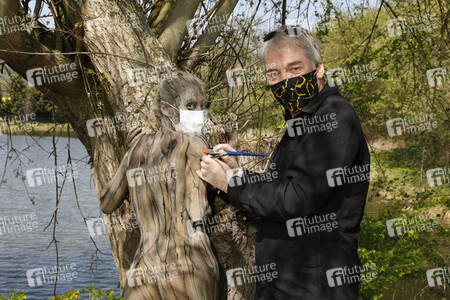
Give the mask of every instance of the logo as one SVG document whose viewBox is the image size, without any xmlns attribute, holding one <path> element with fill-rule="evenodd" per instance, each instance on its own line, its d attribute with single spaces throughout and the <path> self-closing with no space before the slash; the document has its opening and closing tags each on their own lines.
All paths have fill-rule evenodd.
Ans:
<svg viewBox="0 0 450 300">
<path fill-rule="evenodd" d="M 44 84 L 45 83 L 44 70 L 41 68 L 34 68 L 36 69 L 31 69 L 27 71 L 26 72 L 27 80 L 31 86 L 39 86 Z"/>
<path fill-rule="evenodd" d="M 226 26 L 229 18 L 232 14 L 225 14 L 221 15 L 215 16 L 209 20 L 196 18 L 187 20 L 186 23 L 188 30 L 192 27 L 193 31 L 191 32 L 190 37 L 196 37 L 205 32 L 209 34 L 222 31 Z M 232 17 L 230 24 L 230 27 L 233 28 L 238 29 L 238 25 Z"/>
<path fill-rule="evenodd" d="M 188 220 L 186 223 L 187 229 L 189 236 L 191 236 L 197 232 L 201 232 L 206 233 L 206 228 L 204 224 L 204 222 L 202 218 L 198 218 L 196 219 Z"/>
<path fill-rule="evenodd" d="M 340 286 L 347 282 L 345 280 L 344 272 L 343 268 L 334 268 L 336 269 L 331 269 L 326 271 L 326 274 L 329 286 L 331 287 Z"/>
<path fill-rule="evenodd" d="M 243 68 L 233 68 L 235 69 L 230 69 L 226 71 L 226 74 L 228 85 L 233 88 L 234 87 L 243 85 L 242 77 L 243 77 L 241 74 L 243 74 L 244 70 Z M 236 81 L 235 81 L 233 76 L 239 74 L 236 79 Z M 244 77 L 244 81 L 245 81 L 245 77 Z"/>
<path fill-rule="evenodd" d="M 396 118 L 388 120 L 386 124 L 389 137 L 400 136 L 404 133 L 407 134 L 413 134 L 425 131 L 430 131 L 434 128 L 438 128 L 438 123 L 436 119 L 436 113 L 432 113 L 429 115 L 416 115 L 412 117 L 404 118 Z"/>
<path fill-rule="evenodd" d="M 171 80 L 178 77 L 177 68 L 174 63 L 166 63 L 168 64 L 158 65 L 152 68 L 155 68 L 151 70 L 148 68 L 137 68 L 127 69 L 126 71 L 128 79 L 128 83 L 130 87 L 134 87 L 143 85 L 146 82 L 150 83 L 159 82 L 163 80 Z"/>
<path fill-rule="evenodd" d="M 147 282 L 151 283 L 161 281 L 170 281 L 178 276 L 177 265 L 174 263 L 167 265 L 163 265 L 144 268 L 132 268 L 126 272 L 128 285 L 131 287 L 134 287 L 142 285 Z"/>
<path fill-rule="evenodd" d="M 278 271 L 276 271 L 276 263 L 269 263 L 271 264 L 260 265 L 256 265 L 252 268 L 239 268 L 231 269 L 226 271 L 227 280 L 229 287 L 233 287 L 240 286 L 246 284 L 250 284 L 263 281 L 272 282 L 272 280 L 278 278 Z"/>
<path fill-rule="evenodd" d="M 388 229 L 388 235 L 391 237 L 398 236 L 403 234 L 403 229 L 404 225 L 403 222 L 403 218 L 394 218 L 396 219 L 391 219 L 386 221 L 387 231 Z"/>
<path fill-rule="evenodd" d="M 138 228 L 139 226 L 137 222 L 135 213 L 134 212 L 130 214 L 125 214 L 121 216 L 119 215 L 113 216 L 112 219 L 94 218 L 86 219 L 87 226 L 91 237 L 107 234 L 106 224 L 110 231 L 121 230 L 125 231 L 130 232 L 134 229 Z"/>
<path fill-rule="evenodd" d="M 404 130 L 405 126 L 402 118 L 397 118 L 389 120 L 386 123 L 389 136 L 391 137 L 396 136 L 400 136 Z"/>
<path fill-rule="evenodd" d="M 353 184 L 358 182 L 369 181 L 371 180 L 371 174 L 373 180 L 376 176 L 378 172 L 374 171 L 370 172 L 370 168 L 372 167 L 372 170 L 375 166 L 374 162 L 371 164 L 367 164 L 360 166 L 355 166 L 349 167 L 345 166 L 344 168 L 336 168 L 327 170 L 326 173 L 328 184 L 331 187 L 341 186 L 345 184 Z"/>
<path fill-rule="evenodd" d="M 86 124 L 88 132 L 88 135 L 91 137 L 101 136 L 103 134 L 102 129 L 102 128 L 106 126 L 104 124 L 105 122 L 103 118 L 96 118 L 88 120 L 87 120 Z"/>
<path fill-rule="evenodd" d="M 216 124 L 220 124 L 224 125 L 225 129 L 225 131 L 230 131 L 237 130 L 238 128 L 237 115 L 234 113 L 226 113 L 228 114 L 220 115 L 213 115 L 212 117 L 212 121 Z M 207 128 L 203 131 L 206 133 L 213 133 L 212 129 Z"/>
<path fill-rule="evenodd" d="M 344 169 L 340 168 L 334 168 L 336 169 L 331 169 L 326 172 L 328 183 L 330 187 L 340 186 L 344 184 L 345 182 Z"/>
<path fill-rule="evenodd" d="M 44 276 L 44 272 L 42 268 L 37 268 L 28 270 L 27 271 L 26 273 L 27 277 L 29 287 L 42 286 L 44 281 L 45 281 Z"/>
<path fill-rule="evenodd" d="M 86 219 L 86 221 L 89 233 L 91 237 L 93 237 L 105 234 L 107 233 L 106 227 L 103 218 L 95 218 L 91 219 Z"/>
<path fill-rule="evenodd" d="M 335 20 L 331 20 L 329 21 L 316 24 L 316 30 L 319 31 L 330 31 L 333 29 L 337 28 L 339 25 L 337 21 Z"/>
<path fill-rule="evenodd" d="M 396 218 L 387 220 L 386 223 L 387 230 L 390 237 L 400 236 L 407 232 L 412 231 L 416 232 L 425 231 L 430 231 L 437 228 L 437 223 L 432 219 L 428 217 L 415 216 L 410 218 Z"/>
<path fill-rule="evenodd" d="M 128 69 L 127 72 L 128 79 L 128 83 L 130 87 L 140 86 L 141 85 L 145 82 L 146 74 L 147 69 L 143 68 L 136 68 L 132 69 Z"/>
<path fill-rule="evenodd" d="M 35 168 L 33 169 L 27 170 L 26 173 L 27 182 L 30 187 L 34 187 L 43 185 L 45 181 L 44 173 L 44 169 L 42 168 Z"/>
<path fill-rule="evenodd" d="M 188 29 L 189 30 L 192 26 L 193 30 L 190 35 L 190 37 L 195 37 L 200 35 L 202 31 L 202 28 L 205 27 L 206 21 L 207 20 L 202 20 L 195 18 L 193 19 L 189 19 L 186 21 L 186 25 Z"/>
<path fill-rule="evenodd" d="M 137 187 L 142 185 L 145 183 L 157 183 L 163 181 L 169 182 L 176 179 L 177 175 L 176 165 L 172 164 L 168 164 L 170 165 L 165 169 L 160 166 L 154 166 L 149 169 L 147 167 L 141 168 L 137 168 L 131 169 L 126 172 L 128 185 L 130 187 Z"/>
<path fill-rule="evenodd" d="M 105 132 L 110 133 L 114 131 L 123 131 L 130 130 L 134 126 L 136 126 L 136 123 L 128 122 L 126 117 L 119 113 L 115 113 L 117 114 L 112 118 L 107 117 L 103 118 L 96 118 L 90 119 L 86 121 L 86 125 L 88 136 L 93 137 L 97 137 L 102 136 Z"/>
<path fill-rule="evenodd" d="M 427 170 L 426 173 L 428 184 L 431 187 L 433 187 L 448 183 L 450 181 L 449 179 L 449 175 L 450 173 L 448 167 L 444 167 L 442 168 L 436 168 Z"/>
<path fill-rule="evenodd" d="M 229 285 L 229 286 L 233 287 L 236 286 L 240 286 L 244 284 L 245 283 L 244 274 L 244 270 L 241 268 L 236 268 L 234 269 L 228 270 L 226 273 L 227 277 L 227 281 Z"/>
<path fill-rule="evenodd" d="M 26 15 L 21 16 L 17 15 L 13 17 L 6 17 L 0 18 L 0 35 L 23 31 L 27 31 L 31 34 L 31 30 L 37 26 L 37 23 L 35 17 L 33 16 L 30 18 Z"/>
<path fill-rule="evenodd" d="M 129 187 L 141 186 L 142 185 L 146 182 L 145 178 L 144 169 L 142 168 L 134 168 L 136 169 L 131 169 L 126 172 L 127 179 Z"/>
<path fill-rule="evenodd" d="M 437 85 L 442 85 L 446 82 L 449 82 L 449 75 L 447 71 L 447 68 L 434 68 L 436 69 L 431 69 L 426 71 L 427 80 L 430 87 L 434 87 Z"/>
<path fill-rule="evenodd" d="M 397 18 L 393 19 L 387 20 L 386 24 L 387 28 L 388 34 L 390 37 L 398 36 L 402 35 L 403 30 L 402 28 L 402 24 L 406 21 L 402 18 Z"/>
<path fill-rule="evenodd" d="M 76 70 L 76 63 L 69 63 L 71 64 L 53 66 L 51 67 L 37 68 L 31 69 L 26 71 L 27 80 L 30 86 L 40 86 L 46 84 L 51 84 L 64 81 L 70 82 L 74 79 L 78 78 L 78 73 Z"/>
<path fill-rule="evenodd" d="M 245 182 L 243 175 L 242 170 L 241 168 L 235 168 L 226 171 L 226 175 L 228 180 L 228 185 L 231 187 L 240 186 L 244 184 Z"/>
<path fill-rule="evenodd" d="M 2 135 L 2 131 L 12 133 L 16 132 L 21 131 L 25 132 L 30 131 L 37 125 L 36 116 L 35 113 L 20 115 L 15 115 L 12 117 L 5 116 L 0 118 L 0 135 Z"/>
<path fill-rule="evenodd" d="M 316 115 L 308 117 L 302 117 L 291 119 L 287 121 L 287 131 L 289 136 L 292 137 L 301 136 L 305 134 L 310 134 L 318 132 L 331 132 L 332 130 L 337 128 L 338 124 L 336 120 L 336 113 L 330 113 L 332 114 Z"/>
<path fill-rule="evenodd" d="M 56 282 L 71 282 L 73 279 L 78 277 L 78 273 L 76 270 L 76 263 L 68 264 L 50 267 L 36 268 L 27 270 L 26 273 L 28 284 L 31 287 L 37 287 L 41 286 L 45 284 L 53 284 Z"/>
<path fill-rule="evenodd" d="M 376 265 L 373 263 L 369 264 L 366 264 L 362 266 L 358 265 L 355 265 L 351 267 L 342 267 L 330 269 L 326 271 L 326 275 L 329 287 L 341 286 L 345 284 L 349 284 L 357 282 L 361 282 L 370 281 L 377 277 L 378 273 L 376 270 Z"/>
<path fill-rule="evenodd" d="M 342 68 L 334 68 L 336 69 L 332 69 L 326 72 L 327 74 L 327 79 L 330 86 L 333 87 L 337 84 L 339 86 L 343 84 L 342 80 L 340 79 L 344 76 L 344 72 Z"/>
<path fill-rule="evenodd" d="M 443 268 L 439 268 L 431 269 L 427 270 L 426 273 L 428 284 L 431 287 L 438 286 L 442 285 L 446 283 L 450 283 L 450 274 L 447 266 Z"/>
<path fill-rule="evenodd" d="M 356 65 L 351 67 L 337 68 L 326 71 L 328 83 L 332 88 L 336 85 L 340 86 L 345 83 L 351 83 L 355 82 L 366 81 L 370 82 L 374 79 L 376 79 L 378 75 L 378 71 L 376 71 L 376 65 L 372 63 L 364 65 Z"/>
<path fill-rule="evenodd" d="M 334 213 L 319 216 L 307 217 L 308 216 L 287 220 L 286 224 L 289 237 L 294 237 L 301 236 L 304 234 L 312 234 L 325 231 L 330 232 L 334 229 L 338 228 L 338 223 L 336 220 L 336 214 Z"/>
<path fill-rule="evenodd" d="M 198 218 L 190 220 L 186 222 L 188 234 L 191 236 L 198 232 L 202 232 L 207 234 L 211 234 L 217 232 L 224 232 L 226 231 L 231 232 L 236 229 L 238 226 L 235 213 L 229 215 L 228 214 L 218 215 L 208 218 Z"/>
<path fill-rule="evenodd" d="M 72 174 L 73 172 L 73 178 L 78 178 L 78 173 L 76 170 L 76 165 L 71 165 L 72 172 L 68 172 L 70 166 L 62 165 L 57 167 L 55 172 L 55 168 L 46 168 L 48 167 L 30 169 L 26 171 L 26 181 L 29 187 L 37 187 L 46 184 L 56 183 L 56 177 L 59 181 L 68 180 L 72 180 Z"/>
<path fill-rule="evenodd" d="M 142 285 L 145 281 L 145 270 L 141 268 L 136 268 L 138 269 L 132 269 L 128 270 L 126 274 L 127 278 L 128 284 L 130 287 L 134 287 Z"/>
<path fill-rule="evenodd" d="M 270 183 L 271 182 L 278 177 L 278 172 L 276 171 L 276 167 L 275 163 L 269 163 L 269 172 L 264 172 L 264 169 L 256 166 L 255 171 L 251 171 L 247 170 L 244 172 L 242 168 L 238 168 L 227 170 L 226 174 L 228 181 L 228 186 L 233 187 L 242 185 L 246 183 L 253 183 L 266 181 Z"/>
<path fill-rule="evenodd" d="M 429 15 L 407 17 L 409 18 L 400 17 L 392 19 L 387 20 L 386 24 L 387 28 L 388 35 L 391 37 L 400 36 L 404 33 L 415 33 L 423 31 L 427 31 L 429 32 L 434 28 L 438 26 L 438 19 L 434 13 Z"/>
<path fill-rule="evenodd" d="M 36 219 L 36 213 L 29 213 L 31 214 L 26 214 L 22 216 L 6 217 L 0 217 L 0 235 L 7 234 L 22 232 L 26 231 L 30 232 L 38 226 L 38 222 L 34 220 Z"/>
<path fill-rule="evenodd" d="M 226 70 L 226 74 L 228 85 L 232 88 L 243 85 L 243 83 L 259 82 L 263 82 L 267 81 L 267 73 L 266 75 L 267 70 L 273 69 L 275 66 L 275 64 L 269 64 L 271 65 L 266 65 L 262 67 L 260 66 L 256 66 L 248 68 L 240 68 L 242 67 Z"/>
</svg>

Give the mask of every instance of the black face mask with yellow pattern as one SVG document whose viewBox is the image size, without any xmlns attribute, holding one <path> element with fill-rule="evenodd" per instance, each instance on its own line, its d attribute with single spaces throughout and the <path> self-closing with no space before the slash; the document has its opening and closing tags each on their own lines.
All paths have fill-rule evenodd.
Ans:
<svg viewBox="0 0 450 300">
<path fill-rule="evenodd" d="M 291 112 L 298 112 L 302 110 L 304 106 L 306 106 L 319 92 L 318 82 L 316 75 L 317 71 L 313 70 L 312 72 L 306 74 L 280 81 L 272 86 L 271 85 L 271 89 L 274 95 L 278 102 Z"/>
</svg>

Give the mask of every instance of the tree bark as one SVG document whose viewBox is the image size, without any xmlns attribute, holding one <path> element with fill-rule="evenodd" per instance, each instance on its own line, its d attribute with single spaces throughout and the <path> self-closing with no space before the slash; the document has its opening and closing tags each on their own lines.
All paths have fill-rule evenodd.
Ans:
<svg viewBox="0 0 450 300">
<path fill-rule="evenodd" d="M 188 29 L 187 26 L 187 22 L 190 17 L 194 15 L 199 5 L 200 0 L 179 0 L 181 1 L 176 1 L 170 14 L 169 13 L 165 22 L 165 25 L 158 38 L 164 47 L 165 51 L 171 57 L 172 61 L 177 61 L 178 52 L 186 34 Z"/>
<path fill-rule="evenodd" d="M 201 59 L 201 55 L 207 51 L 207 49 L 215 43 L 222 29 L 226 24 L 232 13 L 238 1 L 239 0 L 219 0 L 218 7 L 214 14 L 212 20 L 215 21 L 207 25 L 204 31 L 198 39 L 194 45 L 189 51 L 187 55 L 180 62 L 181 66 L 187 69 L 192 69 L 198 64 Z"/>
<path fill-rule="evenodd" d="M 142 10 L 135 1 L 86 0 L 80 1 L 65 0 L 60 3 L 67 12 L 73 36 L 78 42 L 77 51 L 90 51 L 88 59 L 73 56 L 77 64 L 78 79 L 68 82 L 59 82 L 48 85 L 35 86 L 59 107 L 77 134 L 92 160 L 92 174 L 94 183 L 99 193 L 114 176 L 126 151 L 126 129 L 137 126 L 142 128 L 146 134 L 154 134 L 160 131 L 161 122 L 157 114 L 158 108 L 156 101 L 158 83 L 161 75 L 157 69 L 170 63 L 170 58 L 162 45 L 148 27 Z M 210 235 L 213 250 L 219 263 L 220 273 L 220 299 L 254 299 L 254 286 L 227 287 L 225 271 L 232 268 L 251 266 L 254 256 L 255 229 L 251 220 L 244 214 L 237 212 L 236 227 L 232 234 L 228 232 L 215 232 Z M 27 32 L 16 32 L 0 36 L 0 57 L 15 71 L 25 78 L 27 70 L 35 68 L 69 64 L 75 61 L 47 47 Z M 104 215 L 114 259 L 117 267 L 121 287 L 125 287 L 126 275 L 134 259 L 141 236 L 138 228 L 130 232 L 113 229 L 110 224 L 119 219 L 122 224 L 132 222 L 133 208 L 128 198 L 113 214 Z M 0 17 L 12 17 L 20 13 L 19 1 L 8 0 L 0 2 Z M 214 192 L 208 196 L 215 214 L 228 214 L 237 210 L 215 196 Z M 104 126 L 101 133 L 92 137 L 86 122 L 97 118 L 102 119 Z M 225 141 L 221 130 L 216 128 L 207 135 L 209 146 Z M 156 76 L 148 76 L 136 84 L 138 73 L 143 70 Z M 74 29 L 81 27 L 85 30 L 79 31 Z M 92 65 L 96 70 L 89 70 Z"/>
</svg>

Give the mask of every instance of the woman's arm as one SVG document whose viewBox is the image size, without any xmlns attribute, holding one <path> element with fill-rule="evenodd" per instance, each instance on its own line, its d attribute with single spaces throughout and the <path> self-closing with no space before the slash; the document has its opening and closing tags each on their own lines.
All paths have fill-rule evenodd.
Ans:
<svg viewBox="0 0 450 300">
<path fill-rule="evenodd" d="M 110 214 L 120 207 L 125 199 L 128 193 L 128 184 L 126 175 L 128 167 L 127 168 L 128 162 L 129 152 L 127 152 L 124 157 L 116 173 L 113 178 L 108 184 L 101 192 L 100 197 L 100 208 L 104 214 L 105 213 Z"/>
</svg>

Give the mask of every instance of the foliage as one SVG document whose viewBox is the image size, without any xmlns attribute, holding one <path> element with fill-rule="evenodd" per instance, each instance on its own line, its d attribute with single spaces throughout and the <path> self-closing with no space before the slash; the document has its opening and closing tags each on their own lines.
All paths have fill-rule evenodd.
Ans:
<svg viewBox="0 0 450 300">
<path fill-rule="evenodd" d="M 446 260 L 440 253 L 442 250 L 441 241 L 449 238 L 449 230 L 437 224 L 437 229 L 421 231 L 412 231 L 406 232 L 403 236 L 393 237 L 388 236 L 386 226 L 386 221 L 395 218 L 414 218 L 422 211 L 416 210 L 408 212 L 402 212 L 399 206 L 381 212 L 378 217 L 371 217 L 365 216 L 361 226 L 360 242 L 358 252 L 363 264 L 370 262 L 375 263 L 378 273 L 378 277 L 369 282 L 363 282 L 361 286 L 360 293 L 362 299 L 380 299 L 386 291 L 394 289 L 399 282 L 406 279 L 417 279 L 426 287 L 426 270 L 432 267 L 446 266 Z M 429 289 L 426 293 L 437 293 L 438 288 L 434 289 Z M 441 237 L 439 242 L 436 238 L 437 235 Z"/>
<path fill-rule="evenodd" d="M 7 89 L 9 97 L 0 103 L 0 115 L 23 115 L 25 110 L 26 98 L 27 98 L 26 93 L 26 86 L 24 81 L 19 74 L 12 75 L 9 83 Z"/>
<path fill-rule="evenodd" d="M 30 115 L 31 113 L 35 113 L 38 120 L 49 122 L 53 122 L 52 109 L 52 102 L 45 98 L 43 94 L 34 87 L 28 85 L 26 81 L 18 74 L 14 73 L 10 78 L 7 87 L 7 89 L 9 96 L 4 96 L 0 104 L 0 116 L 19 116 L 23 118 L 26 115 Z M 65 122 L 65 118 L 57 108 L 56 115 L 56 121 L 60 123 Z"/>
<path fill-rule="evenodd" d="M 11 289 L 9 297 L 7 299 L 5 295 L 1 295 L 0 298 L 0 300 L 20 300 L 27 299 L 27 298 L 24 291 L 20 291 L 16 294 L 13 289 L 12 291 Z"/>
<path fill-rule="evenodd" d="M 444 163 L 437 161 L 429 165 L 421 166 L 422 148 L 414 146 L 404 147 L 400 148 L 372 153 L 372 157 L 377 156 L 377 163 L 375 168 L 379 176 L 371 182 L 368 200 L 383 205 L 381 200 L 388 201 L 376 216 L 365 215 L 362 221 L 358 252 L 363 264 L 371 262 L 375 264 L 378 272 L 378 277 L 370 282 L 364 282 L 361 286 L 360 292 L 362 299 L 379 299 L 389 291 L 397 289 L 399 285 L 414 281 L 424 287 L 420 295 L 424 299 L 440 299 L 445 296 L 443 288 L 427 288 L 426 275 L 426 270 L 435 267 L 442 267 L 448 265 L 448 256 L 443 255 L 450 233 L 448 228 L 438 224 L 435 219 L 442 215 L 436 212 L 431 219 L 430 208 L 438 208 L 445 214 L 449 206 L 449 198 L 441 195 L 448 195 L 449 186 L 445 184 L 431 188 L 424 182 L 421 169 L 426 169 Z M 419 230 L 406 232 L 401 236 L 392 237 L 388 235 L 386 221 L 395 218 L 406 218 L 410 220 L 418 216 L 430 216 L 424 224 L 435 224 L 437 228 L 423 227 Z"/>
<path fill-rule="evenodd" d="M 66 300 L 85 299 L 96 300 L 104 299 L 107 300 L 124 300 L 124 298 L 120 297 L 115 298 L 114 294 L 114 290 L 102 290 L 92 285 L 88 288 L 83 288 L 81 291 L 77 290 L 70 289 L 70 291 L 61 295 L 57 295 L 50 298 L 53 300 Z M 17 295 L 12 289 L 8 298 L 4 295 L 0 296 L 0 300 L 20 300 L 27 299 L 24 291 L 19 291 Z"/>
</svg>

